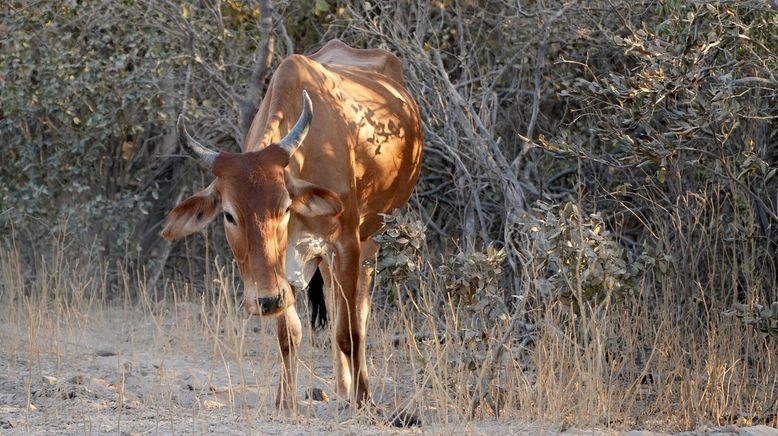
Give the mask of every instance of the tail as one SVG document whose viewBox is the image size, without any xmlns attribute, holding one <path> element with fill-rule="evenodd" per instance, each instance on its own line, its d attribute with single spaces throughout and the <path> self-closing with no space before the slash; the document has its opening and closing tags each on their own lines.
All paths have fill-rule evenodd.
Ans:
<svg viewBox="0 0 778 436">
<path fill-rule="evenodd" d="M 324 285 L 323 276 L 318 268 L 308 284 L 307 291 L 311 308 L 311 326 L 312 330 L 316 330 L 321 329 L 327 325 L 327 311 L 324 296 Z"/>
</svg>

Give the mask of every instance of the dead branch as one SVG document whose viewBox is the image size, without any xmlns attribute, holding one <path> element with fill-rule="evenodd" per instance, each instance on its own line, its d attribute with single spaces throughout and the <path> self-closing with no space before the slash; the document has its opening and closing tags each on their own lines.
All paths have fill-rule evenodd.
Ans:
<svg viewBox="0 0 778 436">
<path fill-rule="evenodd" d="M 275 37 L 272 32 L 274 10 L 270 0 L 259 0 L 260 14 L 260 30 L 261 42 L 257 50 L 257 59 L 248 84 L 248 88 L 246 97 L 240 101 L 240 124 L 244 137 L 246 135 L 264 94 L 264 82 L 269 72 L 274 51 Z"/>
</svg>

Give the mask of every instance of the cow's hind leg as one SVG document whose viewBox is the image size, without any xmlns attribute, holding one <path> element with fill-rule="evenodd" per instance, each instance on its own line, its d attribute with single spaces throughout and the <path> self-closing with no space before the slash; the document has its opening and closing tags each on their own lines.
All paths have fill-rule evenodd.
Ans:
<svg viewBox="0 0 778 436">
<path fill-rule="evenodd" d="M 314 331 L 322 329 L 326 326 L 328 320 L 326 304 L 324 296 L 324 280 L 320 268 L 317 267 L 315 272 L 311 279 L 310 279 L 306 288 L 311 309 L 310 324 L 311 322 L 311 330 Z"/>
<path fill-rule="evenodd" d="M 276 326 L 278 339 L 283 362 L 278 392 L 276 400 L 276 407 L 285 409 L 296 410 L 296 389 L 297 367 L 296 362 L 297 352 L 302 336 L 301 322 L 293 304 L 277 317 L 277 324 Z"/>
</svg>

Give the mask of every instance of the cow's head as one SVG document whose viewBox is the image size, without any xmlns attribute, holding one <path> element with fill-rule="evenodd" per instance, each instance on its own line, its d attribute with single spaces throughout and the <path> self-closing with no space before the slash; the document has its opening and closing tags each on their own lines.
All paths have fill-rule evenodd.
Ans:
<svg viewBox="0 0 778 436">
<path fill-rule="evenodd" d="M 215 179 L 208 187 L 178 204 L 169 214 L 162 235 L 165 239 L 181 237 L 203 229 L 221 212 L 224 217 L 225 233 L 239 267 L 244 284 L 244 308 L 251 314 L 271 315 L 279 313 L 294 302 L 294 293 L 286 277 L 285 257 L 290 216 L 296 214 L 308 217 L 335 216 L 341 213 L 343 206 L 339 198 L 334 192 L 293 177 L 286 170 L 292 156 L 305 137 L 312 119 L 312 102 L 303 90 L 303 110 L 297 123 L 282 140 L 259 151 L 236 154 L 211 150 L 189 137 L 179 117 L 179 137 L 182 145 L 211 169 Z"/>
</svg>

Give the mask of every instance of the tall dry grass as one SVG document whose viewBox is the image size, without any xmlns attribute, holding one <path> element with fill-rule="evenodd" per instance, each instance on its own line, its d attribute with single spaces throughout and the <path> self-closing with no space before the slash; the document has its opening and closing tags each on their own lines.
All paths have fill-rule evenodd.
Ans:
<svg viewBox="0 0 778 436">
<path fill-rule="evenodd" d="M 705 425 L 749 425 L 760 423 L 775 426 L 778 385 L 775 336 L 727 316 L 728 302 L 715 301 L 695 278 L 698 267 L 713 275 L 734 274 L 756 283 L 760 278 L 747 276 L 754 271 L 751 264 L 732 272 L 713 256 L 701 266 L 680 258 L 670 266 L 678 273 L 665 275 L 646 269 L 633 279 L 636 284 L 631 295 L 609 294 L 600 300 L 575 305 L 556 299 L 529 312 L 533 325 L 517 325 L 512 318 L 493 320 L 463 304 L 455 306 L 445 282 L 436 275 L 440 266 L 427 260 L 435 256 L 427 251 L 420 259 L 423 278 L 417 283 L 402 282 L 396 304 L 378 314 L 404 339 L 399 341 L 414 372 L 414 391 L 430 394 L 416 397 L 432 421 L 464 421 L 496 416 L 582 427 L 643 428 L 662 431 L 690 430 Z M 694 240 L 695 247 L 682 247 L 700 257 L 723 241 L 715 229 Z M 530 262 L 524 283 L 533 288 L 533 277 L 544 277 L 546 269 Z M 572 280 L 572 294 L 584 295 L 584 282 Z M 686 298 L 688 286 L 698 290 L 698 298 Z M 663 241 L 668 248 L 677 243 L 666 237 Z M 741 246 L 742 241 L 729 240 L 723 244 Z M 537 289 L 528 289 L 524 295 L 537 294 Z M 677 221 L 667 220 L 667 226 L 677 225 Z M 660 287 L 668 292 L 657 293 Z"/>
<path fill-rule="evenodd" d="M 0 253 L 0 314 L 4 363 L 22 383 L 27 410 L 22 420 L 30 432 L 65 416 L 97 429 L 108 419 L 114 428 L 135 428 L 138 410 L 154 410 L 146 425 L 202 431 L 212 422 L 227 419 L 245 431 L 263 423 L 279 422 L 291 425 L 390 425 L 390 417 L 416 414 L 425 427 L 446 426 L 465 428 L 496 418 L 498 423 L 535 422 L 556 428 L 578 427 L 641 428 L 666 431 L 698 428 L 702 425 L 776 424 L 775 405 L 778 388 L 775 339 L 722 314 L 725 304 L 708 301 L 703 288 L 696 300 L 679 299 L 668 293 L 653 299 L 657 280 L 668 289 L 696 284 L 680 283 L 681 275 L 639 278 L 639 293 L 622 299 L 611 295 L 596 303 L 577 305 L 554 302 L 529 312 L 535 327 L 518 326 L 512 317 L 492 319 L 453 299 L 432 254 L 422 245 L 415 272 L 401 281 L 380 279 L 374 290 L 374 308 L 369 327 L 368 364 L 374 397 L 382 409 L 354 410 L 335 398 L 328 335 L 306 330 L 298 364 L 301 415 L 288 421 L 273 408 L 279 370 L 279 354 L 272 321 L 245 317 L 236 305 L 235 268 L 216 259 L 201 290 L 193 292 L 188 278 L 162 279 L 153 289 L 146 286 L 144 277 L 119 274 L 121 281 L 110 283 L 108 268 L 90 251 L 74 256 L 71 236 L 61 236 L 33 262 L 24 261 L 13 244 L 4 244 Z M 102 378 L 108 386 L 101 390 L 83 382 L 91 396 L 73 388 L 73 377 Z M 334 400 L 326 404 L 303 399 L 311 386 L 323 389 Z M 95 369 L 95 355 L 108 349 L 114 355 L 109 371 Z M 716 261 L 707 264 L 709 274 L 727 274 Z M 97 416 L 95 402 L 111 413 Z M 713 245 L 716 232 L 702 242 Z M 44 394 L 49 384 L 58 394 Z"/>
</svg>

